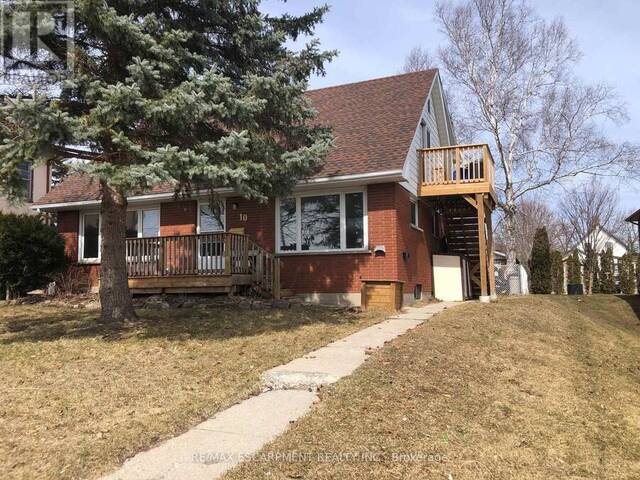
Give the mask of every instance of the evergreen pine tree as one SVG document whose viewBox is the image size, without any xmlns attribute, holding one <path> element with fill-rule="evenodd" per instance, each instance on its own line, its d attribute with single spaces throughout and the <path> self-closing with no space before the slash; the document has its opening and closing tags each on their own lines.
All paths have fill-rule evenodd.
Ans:
<svg viewBox="0 0 640 480">
<path fill-rule="evenodd" d="M 573 252 L 568 259 L 567 263 L 568 275 L 568 284 L 581 284 L 582 282 L 581 262 L 577 251 L 573 251 Z"/>
<path fill-rule="evenodd" d="M 557 294 L 562 294 L 564 291 L 564 267 L 562 255 L 561 251 L 555 250 L 551 250 L 551 267 L 552 287 L 552 291 Z"/>
<path fill-rule="evenodd" d="M 608 248 L 601 254 L 601 289 L 602 293 L 609 294 L 616 293 L 616 289 L 614 267 L 614 261 L 612 248 Z"/>
<path fill-rule="evenodd" d="M 636 274 L 634 266 L 634 255 L 627 253 L 619 259 L 620 285 L 620 289 L 623 294 L 634 294 L 636 291 Z"/>
<path fill-rule="evenodd" d="M 537 228 L 534 238 L 530 260 L 531 282 L 531 289 L 532 293 L 543 294 L 550 294 L 552 289 L 551 270 L 550 245 L 547 232 L 545 227 Z"/>
<path fill-rule="evenodd" d="M 113 322 L 136 318 L 128 287 L 125 260 L 125 220 L 128 195 L 143 192 L 158 184 L 173 185 L 177 194 L 229 186 L 245 197 L 261 200 L 288 192 L 298 179 L 308 176 L 319 165 L 332 146 L 331 132 L 313 123 L 315 111 L 304 96 L 309 76 L 315 73 L 324 74 L 324 65 L 335 53 L 321 51 L 315 39 L 295 53 L 287 43 L 313 33 L 328 7 L 317 8 L 305 15 L 268 16 L 259 11 L 260 0 L 183 1 L 81 0 L 74 2 L 75 71 L 70 77 L 27 102 L 18 98 L 4 106 L 0 123 L 0 188 L 4 193 L 13 191 L 20 180 L 16 169 L 23 160 L 39 163 L 55 158 L 81 158 L 73 167 L 99 184 L 101 192 L 101 272 L 100 295 L 103 322 Z M 13 2 L 2 10 L 8 25 L 24 2 Z M 63 68 L 48 57 L 40 63 L 35 58 L 31 70 Z M 66 31 L 55 30 L 48 38 L 49 44 L 64 45 Z"/>
</svg>

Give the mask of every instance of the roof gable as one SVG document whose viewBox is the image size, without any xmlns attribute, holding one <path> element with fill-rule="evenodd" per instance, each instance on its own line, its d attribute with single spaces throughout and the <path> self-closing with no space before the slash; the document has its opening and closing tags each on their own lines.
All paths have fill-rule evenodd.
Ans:
<svg viewBox="0 0 640 480">
<path fill-rule="evenodd" d="M 312 101 L 318 111 L 317 122 L 322 125 L 330 126 L 335 139 L 336 146 L 316 176 L 332 176 L 394 170 L 402 169 L 422 111 L 437 71 L 434 69 L 310 91 L 306 94 Z"/>
</svg>

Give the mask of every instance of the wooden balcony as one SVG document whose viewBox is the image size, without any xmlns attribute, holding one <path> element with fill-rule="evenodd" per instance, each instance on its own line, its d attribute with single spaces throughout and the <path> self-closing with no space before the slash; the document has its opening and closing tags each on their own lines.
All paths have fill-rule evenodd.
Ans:
<svg viewBox="0 0 640 480">
<path fill-rule="evenodd" d="M 134 293 L 171 293 L 224 292 L 229 293 L 238 287 L 253 287 L 263 293 L 279 298 L 280 292 L 280 261 L 271 253 L 263 249 L 244 234 L 223 233 L 136 238 L 126 239 L 126 261 L 130 287 Z"/>
<path fill-rule="evenodd" d="M 458 195 L 482 193 L 491 195 L 495 201 L 494 183 L 495 179 L 495 164 L 488 145 L 483 144 L 463 145 L 423 149 L 418 150 L 418 162 L 420 185 L 420 196 L 426 197 Z"/>
</svg>

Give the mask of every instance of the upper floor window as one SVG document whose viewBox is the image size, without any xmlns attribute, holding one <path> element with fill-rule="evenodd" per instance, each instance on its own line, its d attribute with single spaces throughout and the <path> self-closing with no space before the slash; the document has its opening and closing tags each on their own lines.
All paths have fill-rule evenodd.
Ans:
<svg viewBox="0 0 640 480">
<path fill-rule="evenodd" d="M 427 101 L 427 109 L 428 113 L 431 113 L 431 102 L 429 98 Z"/>
<path fill-rule="evenodd" d="M 308 251 L 323 251 L 361 249 L 366 248 L 367 243 L 366 220 L 366 197 L 364 192 L 349 192 L 332 194 L 300 196 L 280 199 L 277 208 L 278 217 L 277 224 L 278 251 L 283 252 Z"/>
<path fill-rule="evenodd" d="M 19 197 L 27 201 L 32 201 L 33 191 L 32 170 L 31 165 L 27 162 L 21 162 L 18 166 L 18 170 L 20 178 L 20 184 Z"/>
</svg>

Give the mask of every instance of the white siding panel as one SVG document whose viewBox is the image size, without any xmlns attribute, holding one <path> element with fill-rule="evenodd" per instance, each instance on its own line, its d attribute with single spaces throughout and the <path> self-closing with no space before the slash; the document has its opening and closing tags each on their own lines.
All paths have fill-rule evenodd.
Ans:
<svg viewBox="0 0 640 480">
<path fill-rule="evenodd" d="M 408 180 L 400 184 L 411 193 L 417 196 L 418 190 L 418 155 L 417 150 L 422 147 L 422 136 L 420 123 L 424 119 L 431 136 L 431 147 L 437 147 L 442 145 L 440 139 L 437 117 L 437 113 L 443 109 L 439 108 L 440 95 L 434 95 L 434 91 L 439 89 L 439 81 L 437 75 L 433 81 L 431 90 L 424 105 L 421 116 L 418 120 L 415 133 L 408 152 L 403 169 L 403 176 Z M 429 114 L 428 107 L 429 102 L 431 105 L 431 110 Z"/>
</svg>

